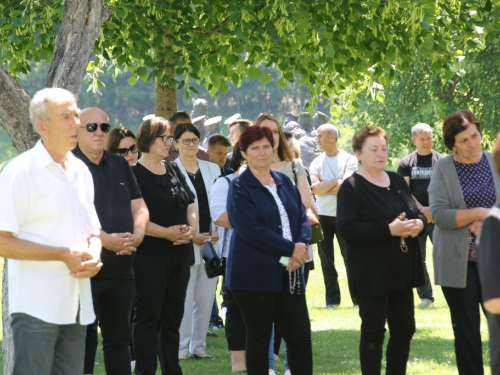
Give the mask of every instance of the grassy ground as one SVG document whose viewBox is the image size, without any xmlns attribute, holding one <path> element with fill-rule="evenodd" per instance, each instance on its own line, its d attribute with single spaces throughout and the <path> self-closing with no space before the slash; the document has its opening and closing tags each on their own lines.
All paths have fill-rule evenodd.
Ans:
<svg viewBox="0 0 500 375">
<path fill-rule="evenodd" d="M 360 374 L 358 351 L 360 321 L 357 309 L 352 306 L 348 295 L 345 268 L 336 246 L 336 256 L 343 300 L 341 306 L 333 310 L 324 309 L 324 289 L 318 256 L 316 259 L 316 269 L 310 273 L 307 295 L 313 333 L 314 374 L 320 375 L 341 374 Z M 417 331 L 413 339 L 407 373 L 412 374 L 457 374 L 453 344 L 453 336 L 448 309 L 440 288 L 438 287 L 433 289 L 436 300 L 432 307 L 415 309 L 417 326 Z M 215 361 L 203 361 L 189 360 L 181 362 L 185 375 L 218 375 L 231 373 L 230 357 L 222 329 L 218 338 L 207 338 L 207 353 L 215 357 Z M 488 337 L 486 322 L 483 318 L 482 327 L 484 361 L 489 364 L 489 357 L 487 345 Z M 97 354 L 95 375 L 105 375 L 101 345 Z M 428 248 L 428 267 L 433 281 L 432 253 Z M 276 363 L 278 374 L 283 374 L 283 360 Z M 415 292 L 415 303 L 420 302 Z M 0 374 L 3 366 L 0 362 Z M 283 352 L 279 355 L 283 359 Z M 490 373 L 487 367 L 486 374 Z"/>
</svg>

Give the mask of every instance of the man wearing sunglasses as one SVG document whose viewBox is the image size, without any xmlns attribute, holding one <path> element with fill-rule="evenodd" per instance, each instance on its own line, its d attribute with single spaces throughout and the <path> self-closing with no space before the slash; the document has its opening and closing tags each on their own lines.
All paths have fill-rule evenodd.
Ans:
<svg viewBox="0 0 500 375">
<path fill-rule="evenodd" d="M 93 203 L 94 192 L 91 175 L 83 163 L 69 152 L 77 145 L 77 131 L 80 125 L 78 108 L 74 97 L 69 91 L 58 88 L 46 88 L 36 93 L 30 104 L 30 118 L 33 126 L 41 138 L 32 149 L 11 160 L 0 174 L 0 256 L 8 258 L 9 311 L 11 315 L 15 355 L 14 374 L 48 374 L 55 371 L 59 374 L 69 375 L 82 373 L 86 326 L 95 319 L 92 304 L 90 278 L 98 272 L 101 266 L 100 259 L 101 243 L 99 235 L 100 226 Z"/>
<path fill-rule="evenodd" d="M 135 289 L 133 267 L 134 253 L 138 245 L 142 242 L 149 217 L 149 213 L 142 197 L 141 191 L 127 162 L 124 158 L 104 150 L 110 129 L 108 116 L 100 108 L 90 107 L 81 111 L 80 117 L 81 125 L 78 131 L 78 145 L 72 153 L 85 163 L 92 174 L 95 191 L 94 204 L 102 227 L 101 231 L 103 272 L 91 280 L 93 302 L 97 317 L 96 323 L 88 326 L 87 333 L 84 374 L 93 374 L 96 351 L 98 343 L 97 327 L 99 323 L 103 340 L 104 361 L 107 374 L 123 374 L 130 373 L 130 317 Z"/>
</svg>

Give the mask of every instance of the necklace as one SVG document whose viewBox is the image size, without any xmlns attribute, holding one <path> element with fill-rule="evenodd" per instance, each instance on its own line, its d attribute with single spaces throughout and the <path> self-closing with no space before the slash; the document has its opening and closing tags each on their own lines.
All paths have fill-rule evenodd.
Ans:
<svg viewBox="0 0 500 375">
<path fill-rule="evenodd" d="M 192 173 L 186 170 L 186 171 L 190 177 L 194 180 L 195 180 L 197 175 L 198 175 L 199 171 L 199 169 L 194 173 Z"/>
<path fill-rule="evenodd" d="M 289 289 L 291 294 L 294 294 L 295 292 L 296 287 L 297 289 L 297 294 L 300 294 L 300 286 L 301 284 L 298 272 L 298 270 L 292 271 L 294 272 L 289 271 Z"/>
</svg>

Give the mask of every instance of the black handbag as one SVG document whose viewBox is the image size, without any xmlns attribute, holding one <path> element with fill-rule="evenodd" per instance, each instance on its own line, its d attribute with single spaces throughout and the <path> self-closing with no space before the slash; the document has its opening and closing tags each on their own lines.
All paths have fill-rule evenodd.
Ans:
<svg viewBox="0 0 500 375">
<path fill-rule="evenodd" d="M 217 277 L 223 275 L 224 269 L 225 267 L 224 262 L 224 258 L 220 257 L 219 256 L 212 243 L 209 241 L 203 245 L 202 250 L 202 255 L 204 262 L 204 267 L 208 278 L 212 278 Z M 222 245 L 224 248 L 227 233 L 227 229 L 226 228 L 224 235 L 223 243 Z"/>
</svg>

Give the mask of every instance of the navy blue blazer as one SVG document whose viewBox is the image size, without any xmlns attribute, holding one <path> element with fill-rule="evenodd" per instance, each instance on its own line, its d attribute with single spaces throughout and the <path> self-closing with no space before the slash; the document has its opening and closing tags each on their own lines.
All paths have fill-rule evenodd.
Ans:
<svg viewBox="0 0 500 375">
<path fill-rule="evenodd" d="M 248 168 L 230 183 L 228 194 L 227 207 L 229 219 L 233 229 L 227 261 L 226 284 L 230 290 L 246 290 L 255 291 L 278 292 L 282 290 L 283 273 L 286 268 L 278 262 L 281 256 L 292 256 L 296 242 L 308 243 L 311 236 L 311 229 L 300 194 L 288 176 L 278 172 L 270 171 L 277 186 L 277 191 L 288 215 L 293 241 L 285 239 L 283 235 L 279 210 L 274 198 L 267 188 L 262 185 Z M 300 271 L 302 286 L 306 285 Z"/>
</svg>

